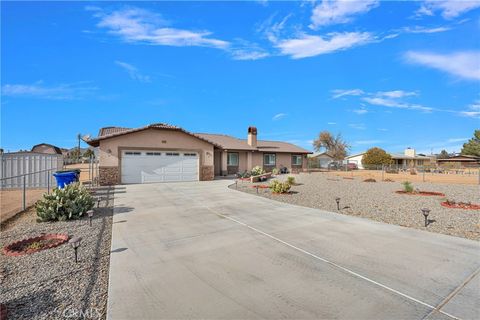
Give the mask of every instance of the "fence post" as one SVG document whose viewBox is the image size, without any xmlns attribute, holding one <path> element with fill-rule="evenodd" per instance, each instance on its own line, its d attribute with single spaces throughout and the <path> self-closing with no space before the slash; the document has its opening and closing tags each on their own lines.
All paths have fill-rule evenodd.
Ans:
<svg viewBox="0 0 480 320">
<path fill-rule="evenodd" d="M 386 180 L 384 178 L 384 169 L 385 165 L 383 163 L 382 165 L 382 181 Z"/>
<path fill-rule="evenodd" d="M 23 175 L 23 186 L 22 203 L 22 210 L 26 210 L 26 175 Z"/>
<path fill-rule="evenodd" d="M 480 186 L 480 168 L 479 166 L 478 173 L 478 182 Z"/>
<path fill-rule="evenodd" d="M 423 178 L 423 182 L 425 182 L 425 168 L 426 167 L 422 166 L 423 174 L 422 173 Z"/>
<path fill-rule="evenodd" d="M 50 170 L 47 170 L 47 194 L 51 193 L 50 192 L 50 178 L 51 180 L 50 174 Z"/>
</svg>

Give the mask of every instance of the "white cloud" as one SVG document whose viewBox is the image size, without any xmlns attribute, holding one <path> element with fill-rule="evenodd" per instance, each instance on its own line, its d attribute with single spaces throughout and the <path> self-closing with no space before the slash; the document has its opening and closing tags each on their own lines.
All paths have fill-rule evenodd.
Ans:
<svg viewBox="0 0 480 320">
<path fill-rule="evenodd" d="M 449 143 L 453 143 L 465 141 L 469 140 L 469 138 L 451 138 L 446 141 Z"/>
<path fill-rule="evenodd" d="M 365 32 L 346 32 L 342 33 L 330 33 L 325 37 L 314 35 L 303 34 L 297 38 L 281 40 L 275 46 L 280 49 L 281 53 L 285 55 L 290 55 L 292 58 L 297 59 L 321 55 L 343 50 L 373 42 L 375 38 L 371 33 Z"/>
<path fill-rule="evenodd" d="M 451 27 L 431 27 L 431 28 L 420 26 L 416 26 L 412 27 L 404 27 L 402 30 L 403 32 L 408 33 L 421 34 L 425 34 L 438 33 L 448 31 L 452 29 Z"/>
<path fill-rule="evenodd" d="M 168 27 L 166 21 L 159 15 L 144 9 L 131 7 L 107 13 L 103 11 L 96 10 L 94 16 L 101 20 L 96 26 L 107 29 L 110 33 L 118 36 L 126 42 L 134 42 L 153 45 L 176 46 L 200 46 L 227 49 L 230 44 L 229 42 L 209 37 L 212 33 L 208 31 L 195 31 Z"/>
<path fill-rule="evenodd" d="M 361 123 L 351 123 L 349 124 L 348 125 L 348 126 L 354 129 L 361 130 L 365 130 L 366 128 L 365 124 Z"/>
<path fill-rule="evenodd" d="M 388 131 L 388 129 L 384 128 L 379 128 L 376 130 L 384 132 Z"/>
<path fill-rule="evenodd" d="M 372 0 L 353 1 L 335 0 L 324 0 L 313 9 L 311 19 L 312 23 L 309 27 L 316 29 L 322 26 L 351 22 L 354 16 L 365 13 L 378 6 L 380 1 Z"/>
<path fill-rule="evenodd" d="M 129 75 L 131 79 L 142 82 L 150 82 L 150 77 L 145 75 L 142 75 L 136 67 L 132 65 L 125 62 L 119 61 L 115 61 L 115 65 L 116 64 L 125 70 Z"/>
<path fill-rule="evenodd" d="M 399 101 L 395 99 L 389 98 L 384 98 L 376 96 L 372 96 L 374 97 L 363 97 L 362 100 L 372 105 L 383 106 L 392 108 L 407 109 L 414 110 L 418 110 L 426 112 L 431 112 L 435 109 L 428 107 L 427 107 L 420 105 L 407 103 Z"/>
<path fill-rule="evenodd" d="M 237 50 L 232 50 L 231 55 L 232 53 L 232 58 L 235 60 L 257 60 L 265 58 L 269 56 L 269 53 L 266 52 L 261 50 L 251 50 L 251 51 L 243 49 L 239 49 Z"/>
<path fill-rule="evenodd" d="M 400 90 L 395 90 L 393 91 L 380 91 L 376 93 L 376 96 L 391 98 L 395 99 L 402 98 L 410 96 L 414 96 L 419 95 L 415 92 L 411 92 Z"/>
<path fill-rule="evenodd" d="M 328 125 L 335 125 L 338 123 L 334 122 L 327 122 Z"/>
<path fill-rule="evenodd" d="M 463 51 L 447 54 L 441 54 L 428 52 L 408 51 L 405 55 L 407 62 L 418 64 L 443 71 L 455 76 L 466 79 L 475 80 L 480 80 L 480 51 Z"/>
<path fill-rule="evenodd" d="M 40 81 L 33 84 L 6 84 L 2 86 L 1 91 L 3 96 L 20 97 L 30 97 L 53 100 L 69 100 L 78 99 L 84 96 L 92 93 L 98 89 L 95 87 L 84 86 L 85 83 L 61 84 L 50 86 L 45 85 Z"/>
<path fill-rule="evenodd" d="M 438 10 L 445 19 L 452 19 L 457 17 L 464 13 L 480 7 L 480 2 L 477 0 L 470 1 L 466 0 L 427 0 L 422 3 L 420 8 L 416 12 L 416 16 L 433 16 Z"/>
<path fill-rule="evenodd" d="M 476 118 L 480 119 L 480 100 L 477 100 L 472 104 L 468 106 L 468 110 L 458 112 L 462 116 Z"/>
<path fill-rule="evenodd" d="M 360 89 L 351 89 L 347 90 L 341 89 L 334 89 L 336 90 L 332 90 L 333 95 L 332 98 L 335 99 L 345 96 L 359 96 L 364 94 L 364 91 Z"/>
<path fill-rule="evenodd" d="M 272 118 L 272 120 L 277 121 L 275 120 L 279 120 L 285 117 L 288 114 L 283 113 L 279 113 L 275 115 Z"/>
<path fill-rule="evenodd" d="M 368 113 L 368 110 L 361 108 L 362 109 L 357 109 L 353 110 L 353 112 L 358 114 L 361 115 Z"/>
</svg>

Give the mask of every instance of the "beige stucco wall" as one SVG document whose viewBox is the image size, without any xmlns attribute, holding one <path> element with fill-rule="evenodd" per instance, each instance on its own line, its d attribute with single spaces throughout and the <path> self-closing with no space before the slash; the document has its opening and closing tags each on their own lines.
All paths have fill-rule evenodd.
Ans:
<svg viewBox="0 0 480 320">
<path fill-rule="evenodd" d="M 179 131 L 155 129 L 150 129 L 137 132 L 100 141 L 99 154 L 100 166 L 119 166 L 119 149 L 154 149 L 175 150 L 182 149 L 200 152 L 200 165 L 205 166 L 213 166 L 214 156 L 213 145 L 185 133 Z"/>
<path fill-rule="evenodd" d="M 287 167 L 290 171 L 292 167 L 292 153 L 276 153 L 276 168 Z M 260 166 L 263 167 L 263 157 L 264 153 L 262 152 L 255 152 L 252 156 L 252 167 L 256 166 Z M 304 154 L 303 157 L 302 161 L 303 163 L 302 167 L 303 169 L 307 168 L 307 160 Z"/>
</svg>

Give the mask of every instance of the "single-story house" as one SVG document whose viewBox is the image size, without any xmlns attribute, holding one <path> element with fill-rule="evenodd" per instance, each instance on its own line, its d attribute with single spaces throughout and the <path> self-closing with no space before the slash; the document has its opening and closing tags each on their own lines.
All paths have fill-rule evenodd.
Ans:
<svg viewBox="0 0 480 320">
<path fill-rule="evenodd" d="M 433 159 L 429 157 L 424 155 L 417 155 L 415 149 L 408 148 L 402 153 L 388 153 L 392 156 L 393 164 L 401 168 L 412 168 L 429 164 Z M 363 156 L 366 152 L 356 154 L 352 155 L 345 158 L 345 160 L 351 163 L 356 163 L 359 169 L 364 169 L 362 162 Z"/>
<path fill-rule="evenodd" d="M 443 166 L 464 167 L 476 167 L 480 166 L 480 157 L 471 155 L 457 155 L 455 156 L 443 159 L 438 159 L 436 160 L 438 165 Z"/>
<path fill-rule="evenodd" d="M 308 155 L 308 158 L 309 168 L 328 168 L 328 165 L 334 161 L 334 159 L 331 155 L 326 152 L 319 152 Z"/>
<path fill-rule="evenodd" d="M 61 148 L 55 146 L 47 143 L 40 143 L 42 144 L 38 144 L 32 147 L 31 152 L 37 153 L 52 154 L 57 154 L 62 155 L 62 151 Z"/>
<path fill-rule="evenodd" d="M 250 170 L 256 166 L 260 166 L 269 172 L 274 168 L 286 167 L 290 170 L 303 170 L 307 168 L 307 154 L 312 152 L 287 142 L 257 140 L 257 129 L 249 126 L 247 140 L 221 134 L 193 133 L 176 126 L 162 123 L 158 123 L 138 128 L 109 127 L 101 128 L 97 138 L 85 140 L 90 146 L 97 147 L 99 151 L 99 182 L 103 185 L 125 183 L 139 183 L 181 181 L 213 180 L 215 176 L 224 176 Z"/>
</svg>

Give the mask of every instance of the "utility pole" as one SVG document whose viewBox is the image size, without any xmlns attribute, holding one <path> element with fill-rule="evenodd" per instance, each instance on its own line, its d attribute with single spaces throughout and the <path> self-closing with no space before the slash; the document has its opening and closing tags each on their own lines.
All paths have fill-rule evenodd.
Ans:
<svg viewBox="0 0 480 320">
<path fill-rule="evenodd" d="M 78 151 L 77 160 L 78 164 L 80 162 L 81 154 L 80 143 L 81 139 L 81 135 L 79 132 L 77 136 L 78 140 Z"/>
</svg>

